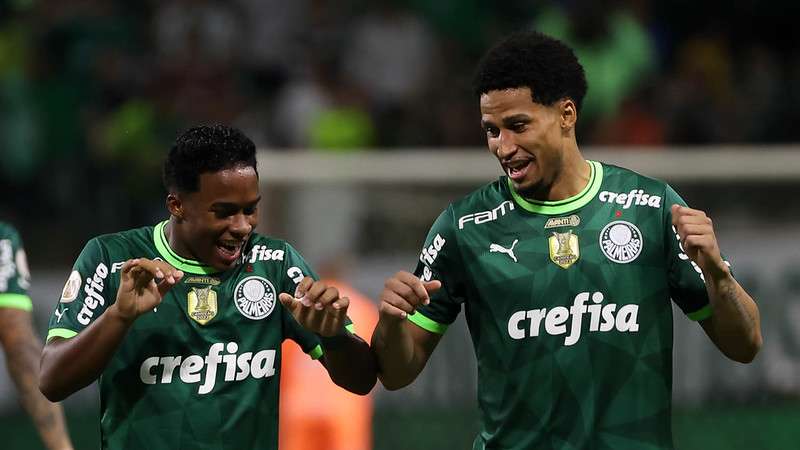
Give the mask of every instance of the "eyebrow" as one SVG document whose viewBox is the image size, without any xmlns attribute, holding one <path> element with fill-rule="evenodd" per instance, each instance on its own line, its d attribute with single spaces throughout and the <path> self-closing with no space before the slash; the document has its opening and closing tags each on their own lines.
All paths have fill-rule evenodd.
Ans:
<svg viewBox="0 0 800 450">
<path fill-rule="evenodd" d="M 502 119 L 502 123 L 506 126 L 512 125 L 517 122 L 523 122 L 528 123 L 532 121 L 532 118 L 526 114 L 521 113 L 506 117 Z M 483 129 L 489 126 L 495 126 L 493 122 L 484 120 L 481 120 L 481 125 Z"/>
<path fill-rule="evenodd" d="M 215 202 L 210 207 L 214 209 L 218 208 L 223 209 L 239 209 L 242 205 L 236 203 L 230 202 Z M 261 200 L 261 195 L 255 201 L 244 204 L 244 208 L 254 206 Z"/>
</svg>

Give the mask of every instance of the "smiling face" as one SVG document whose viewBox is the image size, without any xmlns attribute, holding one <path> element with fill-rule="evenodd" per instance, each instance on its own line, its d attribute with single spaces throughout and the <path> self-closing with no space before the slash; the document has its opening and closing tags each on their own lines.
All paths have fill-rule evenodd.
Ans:
<svg viewBox="0 0 800 450">
<path fill-rule="evenodd" d="M 525 197 L 543 200 L 548 200 L 550 191 L 562 172 L 565 149 L 575 146 L 572 128 L 574 124 L 575 106 L 571 99 L 558 100 L 551 105 L 544 105 L 534 102 L 529 87 L 502 90 L 492 90 L 480 96 L 481 124 L 486 133 L 489 151 L 497 158 L 506 174 L 512 182 L 515 190 Z"/>
<path fill-rule="evenodd" d="M 240 165 L 215 172 L 202 173 L 199 177 L 199 188 L 196 192 L 182 193 L 170 193 L 167 199 L 168 208 L 175 219 L 170 243 L 179 255 L 191 258 L 221 271 L 231 268 L 241 255 L 242 249 L 252 231 L 258 223 L 257 206 L 260 199 L 257 173 L 253 166 Z"/>
</svg>

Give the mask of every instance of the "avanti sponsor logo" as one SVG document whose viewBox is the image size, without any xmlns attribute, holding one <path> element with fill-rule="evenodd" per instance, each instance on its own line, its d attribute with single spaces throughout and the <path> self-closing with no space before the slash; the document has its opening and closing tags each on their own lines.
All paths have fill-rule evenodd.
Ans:
<svg viewBox="0 0 800 450">
<path fill-rule="evenodd" d="M 564 340 L 564 346 L 571 346 L 578 342 L 582 333 L 584 315 L 589 314 L 588 332 L 609 332 L 613 330 L 632 333 L 639 331 L 638 316 L 639 305 L 631 304 L 603 303 L 605 298 L 602 292 L 582 292 L 575 296 L 573 303 L 569 308 L 562 306 L 557 306 L 550 309 L 545 308 L 515 311 L 508 320 L 507 329 L 509 335 L 512 339 L 519 340 L 526 338 L 536 338 L 543 332 L 548 335 L 555 336 L 567 334 Z M 591 298 L 591 304 L 587 304 Z"/>
<path fill-rule="evenodd" d="M 102 294 L 105 280 L 109 273 L 108 267 L 103 263 L 99 263 L 96 268 L 92 277 L 86 277 L 84 288 L 85 295 L 83 302 L 83 306 L 78 313 L 77 318 L 78 322 L 85 326 L 89 324 L 97 307 L 105 305 L 105 300 Z"/>
<path fill-rule="evenodd" d="M 661 208 L 661 197 L 659 196 L 646 193 L 641 189 L 633 189 L 627 193 L 618 193 L 607 191 L 599 192 L 598 199 L 603 202 L 619 205 L 624 209 L 628 209 L 632 206 L 646 206 L 654 208 Z"/>
<path fill-rule="evenodd" d="M 275 365 L 276 351 L 272 349 L 267 349 L 256 352 L 245 352 L 238 355 L 239 347 L 235 341 L 226 343 L 215 343 L 211 345 L 207 355 L 171 356 L 155 356 L 146 358 L 140 366 L 139 374 L 142 383 L 150 385 L 172 383 L 175 378 L 186 384 L 194 384 L 201 383 L 198 389 L 198 394 L 204 395 L 210 393 L 216 386 L 218 366 L 222 365 L 224 369 L 223 381 L 228 382 L 240 382 L 248 378 L 259 379 L 273 376 L 276 372 Z"/>
<path fill-rule="evenodd" d="M 493 221 L 505 215 L 509 212 L 515 209 L 513 202 L 506 200 L 493 209 L 469 214 L 460 217 L 458 221 L 458 228 L 463 229 L 466 224 L 473 223 L 477 225 L 480 224 Z"/>
</svg>

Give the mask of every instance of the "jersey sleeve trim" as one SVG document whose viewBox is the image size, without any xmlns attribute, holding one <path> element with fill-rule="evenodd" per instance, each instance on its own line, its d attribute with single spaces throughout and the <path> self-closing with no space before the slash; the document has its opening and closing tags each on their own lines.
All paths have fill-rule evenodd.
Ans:
<svg viewBox="0 0 800 450">
<path fill-rule="evenodd" d="M 700 321 L 706 319 L 711 316 L 713 312 L 711 304 L 709 304 L 696 311 L 687 314 L 688 318 L 693 321 Z"/>
<path fill-rule="evenodd" d="M 28 295 L 12 293 L 6 293 L 4 294 L 0 294 L 0 307 L 18 309 L 26 311 L 32 311 L 32 301 Z"/>
<path fill-rule="evenodd" d="M 69 339 L 77 335 L 77 332 L 69 329 L 63 328 L 54 328 L 49 330 L 46 340 L 47 341 L 55 337 L 61 337 L 59 338 Z"/>
<path fill-rule="evenodd" d="M 448 325 L 437 322 L 425 316 L 418 311 L 408 317 L 408 320 L 418 326 L 426 330 L 427 331 L 439 334 L 444 334 L 448 327 Z"/>
<path fill-rule="evenodd" d="M 318 359 L 323 355 L 323 351 L 321 345 L 316 345 L 311 351 L 307 352 L 310 357 L 314 360 Z"/>
<path fill-rule="evenodd" d="M 170 264 L 174 267 L 187 273 L 207 275 L 219 272 L 220 271 L 196 261 L 184 258 L 178 255 L 171 249 L 164 233 L 164 229 L 168 221 L 165 220 L 156 225 L 153 230 L 153 239 L 157 250 L 162 257 Z"/>
<path fill-rule="evenodd" d="M 527 211 L 538 214 L 551 215 L 555 215 L 562 214 L 573 211 L 582 207 L 589 203 L 598 193 L 602 184 L 603 174 L 603 165 L 595 161 L 588 161 L 590 168 L 590 179 L 586 186 L 580 193 L 566 199 L 557 201 L 535 201 L 525 199 L 514 190 L 512 181 L 507 178 L 508 188 L 513 198 L 518 205 Z"/>
</svg>

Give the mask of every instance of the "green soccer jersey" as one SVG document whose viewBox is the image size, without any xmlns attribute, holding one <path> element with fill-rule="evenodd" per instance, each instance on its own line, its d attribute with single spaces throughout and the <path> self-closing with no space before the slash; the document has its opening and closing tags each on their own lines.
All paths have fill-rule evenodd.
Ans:
<svg viewBox="0 0 800 450">
<path fill-rule="evenodd" d="M 162 224 L 98 237 L 89 241 L 75 264 L 49 323 L 48 339 L 55 337 L 71 338 L 90 325 L 115 301 L 123 262 L 136 257 L 160 258 L 186 273 L 156 309 L 138 317 L 99 379 L 101 402 L 101 445 L 103 449 L 277 449 L 279 382 L 282 340 L 293 339 L 314 359 L 322 355 L 318 337 L 300 326 L 278 300 L 279 292 L 293 293 L 304 276 L 317 277 L 294 248 L 281 240 L 253 234 L 243 249 L 240 263 L 222 274 L 200 263 L 180 257 L 169 247 Z"/>
<path fill-rule="evenodd" d="M 463 307 L 478 363 L 478 396 L 482 427 L 472 449 L 532 450 L 537 449 L 671 449 L 672 299 L 692 321 L 710 317 L 711 308 L 699 268 L 686 256 L 671 222 L 670 205 L 684 202 L 667 184 L 618 167 L 591 162 L 591 179 L 584 190 L 572 198 L 554 202 L 531 202 L 516 194 L 505 176 L 450 205 L 436 220 L 425 242 L 416 271 L 424 280 L 440 279 L 444 286 L 410 320 L 426 330 L 442 334 Z"/>
<path fill-rule="evenodd" d="M 30 278 L 25 251 L 18 233 L 12 226 L 0 221 L 0 307 L 21 309 L 29 312 L 32 308 L 32 304 L 27 292 L 30 282 Z"/>
</svg>

